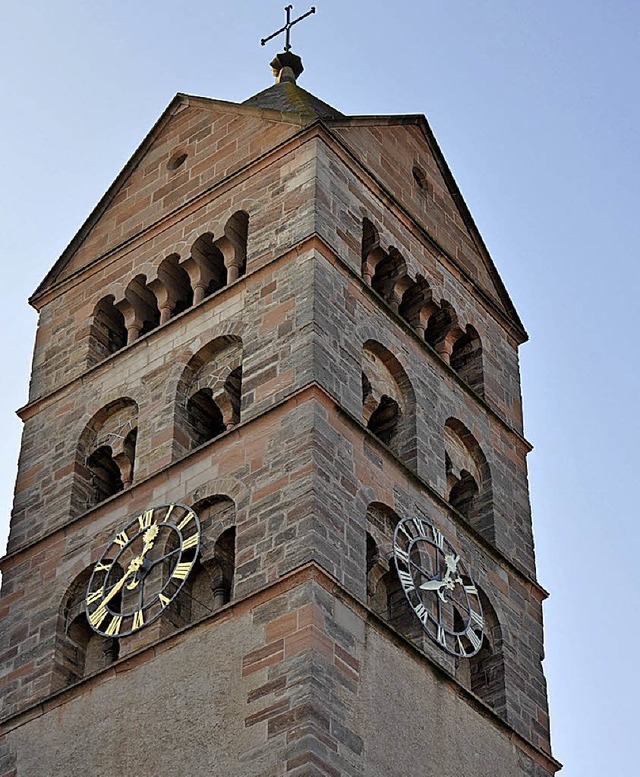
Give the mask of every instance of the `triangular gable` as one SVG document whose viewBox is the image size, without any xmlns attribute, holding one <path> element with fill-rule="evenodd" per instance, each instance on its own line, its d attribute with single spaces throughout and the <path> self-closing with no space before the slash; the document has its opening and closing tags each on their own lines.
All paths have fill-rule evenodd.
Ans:
<svg viewBox="0 0 640 777">
<path fill-rule="evenodd" d="M 294 135 L 312 119 L 298 115 L 211 99 L 178 94 L 174 98 L 31 297 L 32 303 L 56 283 L 68 277 L 139 232 L 142 226 L 149 226 L 272 148 Z M 166 165 L 182 152 L 189 153 L 187 166 L 171 171 Z M 196 179 L 188 174 L 196 165 L 199 171 Z"/>
<path fill-rule="evenodd" d="M 426 230 L 448 254 L 456 264 L 502 312 L 521 333 L 523 340 L 527 338 L 526 332 L 425 117 L 421 115 L 406 116 L 350 117 L 344 121 L 327 121 L 332 133 L 341 143 L 374 177 Z M 426 175 L 422 190 L 417 186 L 412 173 L 415 166 Z M 428 207 L 435 200 L 437 206 Z"/>
</svg>

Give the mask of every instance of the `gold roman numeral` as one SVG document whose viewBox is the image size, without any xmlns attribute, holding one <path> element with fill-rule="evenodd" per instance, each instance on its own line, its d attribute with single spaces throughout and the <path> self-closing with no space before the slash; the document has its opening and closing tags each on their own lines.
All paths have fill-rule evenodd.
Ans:
<svg viewBox="0 0 640 777">
<path fill-rule="evenodd" d="M 138 517 L 138 521 L 140 529 L 140 532 L 151 527 L 153 521 L 154 510 L 148 510 Z"/>
<path fill-rule="evenodd" d="M 178 579 L 185 580 L 192 566 L 191 562 L 183 562 L 178 564 L 177 564 L 172 574 L 172 578 L 176 578 Z"/>
<path fill-rule="evenodd" d="M 102 562 L 98 562 L 93 570 L 97 572 L 100 571 L 107 571 L 111 568 L 111 564 L 106 564 Z"/>
<path fill-rule="evenodd" d="M 134 613 L 133 622 L 133 627 L 132 625 L 133 630 L 140 629 L 144 624 L 143 611 L 139 610 Z"/>
<path fill-rule="evenodd" d="M 182 545 L 182 550 L 187 550 L 196 546 L 197 546 L 199 539 L 199 535 L 200 534 L 196 533 L 184 541 Z"/>
<path fill-rule="evenodd" d="M 112 619 L 109 625 L 105 631 L 106 636 L 114 636 L 118 635 L 120 630 L 123 618 L 119 615 L 115 615 Z"/>
<path fill-rule="evenodd" d="M 163 609 L 168 606 L 169 602 L 170 604 L 170 599 L 165 596 L 161 593 L 160 595 L 159 593 L 159 599 L 162 605 Z"/>
<path fill-rule="evenodd" d="M 189 512 L 177 526 L 178 530 L 182 531 L 194 517 L 194 513 L 193 512 Z"/>
<path fill-rule="evenodd" d="M 87 595 L 86 600 L 87 605 L 90 605 L 98 601 L 103 598 L 104 592 L 104 587 L 102 587 Z"/>
<path fill-rule="evenodd" d="M 107 610 L 105 605 L 100 605 L 89 617 L 89 621 L 90 625 L 96 629 L 98 629 L 106 617 L 107 615 Z"/>
<path fill-rule="evenodd" d="M 123 547 L 128 544 L 129 538 L 126 531 L 121 531 L 115 538 L 114 542 L 121 547 Z"/>
</svg>

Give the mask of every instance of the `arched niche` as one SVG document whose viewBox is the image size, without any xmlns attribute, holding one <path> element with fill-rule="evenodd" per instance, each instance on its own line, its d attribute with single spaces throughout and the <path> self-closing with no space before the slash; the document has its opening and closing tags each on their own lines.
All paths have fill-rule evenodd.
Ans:
<svg viewBox="0 0 640 777">
<path fill-rule="evenodd" d="M 95 414 L 80 436 L 76 450 L 71 502 L 71 510 L 74 515 L 79 515 L 130 485 L 134 475 L 138 409 L 136 402 L 130 398 L 120 398 L 104 407 Z"/>
<path fill-rule="evenodd" d="M 462 422 L 454 418 L 450 418 L 446 421 L 444 433 L 445 461 L 447 484 L 447 499 L 451 505 L 466 518 L 470 525 L 489 541 L 495 542 L 495 532 L 491 472 L 486 458 L 477 440 Z"/>
<path fill-rule="evenodd" d="M 114 304 L 115 300 L 114 295 L 107 295 L 98 302 L 93 313 L 89 333 L 89 345 L 87 359 L 87 366 L 93 366 L 119 350 L 127 344 L 127 331 L 123 314 Z"/>
<path fill-rule="evenodd" d="M 175 417 L 174 455 L 178 457 L 220 435 L 240 422 L 242 390 L 242 341 L 238 336 L 227 335 L 217 338 L 202 348 L 191 358 L 178 382 Z"/>
<path fill-rule="evenodd" d="M 482 349 L 482 344 L 477 331 L 473 326 L 467 325 L 466 329 L 453 344 L 450 357 L 450 365 L 465 382 L 481 396 L 484 396 L 484 379 Z"/>
<path fill-rule="evenodd" d="M 381 344 L 369 339 L 363 346 L 362 367 L 363 421 L 369 430 L 409 465 L 415 467 L 416 461 L 416 402 L 414 389 L 405 371 L 393 354 Z"/>
</svg>

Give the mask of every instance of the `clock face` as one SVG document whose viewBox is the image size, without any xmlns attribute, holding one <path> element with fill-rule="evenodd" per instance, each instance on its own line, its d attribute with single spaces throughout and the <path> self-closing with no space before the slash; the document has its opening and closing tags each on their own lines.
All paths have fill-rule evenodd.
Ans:
<svg viewBox="0 0 640 777">
<path fill-rule="evenodd" d="M 477 653 L 482 645 L 484 624 L 481 605 L 477 589 L 463 561 L 442 533 L 426 519 L 413 517 L 399 521 L 394 534 L 394 557 L 399 578 L 407 599 L 427 634 L 447 652 L 456 656 L 470 657 Z"/>
<path fill-rule="evenodd" d="M 151 508 L 130 520 L 109 544 L 95 566 L 88 585 L 85 601 L 86 616 L 91 627 L 100 634 L 110 637 L 120 637 L 129 635 L 157 619 L 180 591 L 195 563 L 200 545 L 200 525 L 194 510 L 180 504 L 171 504 Z"/>
</svg>

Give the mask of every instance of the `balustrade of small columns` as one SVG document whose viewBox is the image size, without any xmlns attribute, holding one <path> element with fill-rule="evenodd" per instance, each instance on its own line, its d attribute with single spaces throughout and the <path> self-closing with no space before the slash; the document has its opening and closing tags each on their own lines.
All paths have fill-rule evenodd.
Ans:
<svg viewBox="0 0 640 777">
<path fill-rule="evenodd" d="M 160 263 L 155 278 L 149 282 L 145 275 L 138 275 L 128 284 L 123 298 L 116 303 L 113 295 L 106 296 L 96 306 L 92 328 L 89 360 L 92 364 L 136 340 L 190 307 L 199 304 L 208 296 L 240 278 L 245 273 L 248 225 L 248 215 L 241 211 L 233 215 L 225 226 L 223 235 L 216 240 L 211 232 L 200 235 L 192 246 L 189 256 L 182 262 L 177 252 L 168 256 Z"/>
<path fill-rule="evenodd" d="M 405 261 L 397 249 L 392 246 L 386 251 L 381 247 L 377 232 L 369 220 L 364 218 L 362 245 L 362 276 L 365 283 L 378 292 L 392 310 L 402 317 L 414 330 L 423 339 L 435 350 L 445 363 L 452 365 L 452 355 L 461 338 L 475 341 L 475 355 L 478 362 L 475 369 L 466 371 L 462 376 L 473 388 L 482 393 L 481 343 L 476 331 L 472 326 L 463 327 L 450 303 L 442 299 L 439 304 L 433 297 L 433 292 L 425 278 L 419 275 L 414 280 L 409 276 Z M 466 373 L 475 375 L 470 381 Z"/>
</svg>

